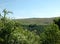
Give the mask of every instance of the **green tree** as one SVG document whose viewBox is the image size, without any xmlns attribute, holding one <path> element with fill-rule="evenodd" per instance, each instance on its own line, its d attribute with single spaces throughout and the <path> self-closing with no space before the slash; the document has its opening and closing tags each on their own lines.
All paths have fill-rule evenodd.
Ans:
<svg viewBox="0 0 60 44">
<path fill-rule="evenodd" d="M 59 43 L 60 44 L 60 43 L 59 43 L 60 42 L 60 35 L 58 35 L 59 30 L 58 27 L 54 24 L 49 26 L 49 27 L 46 28 L 45 32 L 42 33 L 42 35 L 41 35 L 41 40 L 42 42 L 41 42 L 42 44 L 56 44 Z M 59 42 L 58 42 L 59 39 Z M 57 35 L 58 35 L 58 36 Z M 59 38 L 58 38 L 59 37 Z"/>
<path fill-rule="evenodd" d="M 4 13 L 4 16 L 3 17 L 5 18 L 7 14 L 12 13 L 11 11 L 7 11 L 5 8 L 2 12 Z"/>
<path fill-rule="evenodd" d="M 2 16 L 0 22 L 1 26 L 0 24 L 0 37 L 4 40 L 3 44 L 7 44 L 8 38 L 12 29 L 14 23 L 10 20 L 6 19 L 6 15 L 9 13 L 13 13 L 9 11 L 8 12 L 5 8 L 3 11 L 4 14 L 2 15 L 1 13 L 0 16 Z M 12 27 L 11 28 L 11 26 L 12 26 Z"/>
<path fill-rule="evenodd" d="M 58 26 L 60 30 L 60 18 L 56 18 L 53 20 L 56 25 L 58 25 Z"/>
<path fill-rule="evenodd" d="M 26 29 L 25 30 L 21 28 L 18 28 L 18 26 L 14 32 L 12 32 L 12 36 L 11 34 L 12 38 L 11 37 L 9 43 L 12 44 L 40 44 L 40 37 L 34 33 L 29 31 Z"/>
</svg>

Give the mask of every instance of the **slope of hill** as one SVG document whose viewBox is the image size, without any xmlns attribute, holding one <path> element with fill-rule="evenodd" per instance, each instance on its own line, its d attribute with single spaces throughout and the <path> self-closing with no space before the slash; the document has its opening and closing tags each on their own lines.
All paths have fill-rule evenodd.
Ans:
<svg viewBox="0 0 60 44">
<path fill-rule="evenodd" d="M 28 25 L 31 24 L 43 25 L 49 24 L 54 22 L 53 21 L 54 18 L 27 18 L 25 19 L 15 19 L 13 20 L 18 21 L 22 24 Z"/>
</svg>

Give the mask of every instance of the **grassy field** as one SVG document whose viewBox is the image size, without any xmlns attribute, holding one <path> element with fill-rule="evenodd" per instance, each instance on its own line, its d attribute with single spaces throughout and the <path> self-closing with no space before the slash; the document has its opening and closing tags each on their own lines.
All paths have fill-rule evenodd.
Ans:
<svg viewBox="0 0 60 44">
<path fill-rule="evenodd" d="M 53 21 L 54 18 L 27 18 L 25 19 L 13 19 L 17 21 L 18 21 L 22 24 L 26 25 L 33 24 L 42 25 L 46 25 L 54 22 Z"/>
</svg>

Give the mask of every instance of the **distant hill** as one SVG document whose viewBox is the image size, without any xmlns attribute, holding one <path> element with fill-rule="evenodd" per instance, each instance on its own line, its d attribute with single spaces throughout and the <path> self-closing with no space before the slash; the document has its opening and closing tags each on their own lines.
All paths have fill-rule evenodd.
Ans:
<svg viewBox="0 0 60 44">
<path fill-rule="evenodd" d="M 13 20 L 18 21 L 22 24 L 28 25 L 31 24 L 43 25 L 46 25 L 54 22 L 53 21 L 54 18 L 27 18 L 25 19 L 15 19 Z"/>
</svg>

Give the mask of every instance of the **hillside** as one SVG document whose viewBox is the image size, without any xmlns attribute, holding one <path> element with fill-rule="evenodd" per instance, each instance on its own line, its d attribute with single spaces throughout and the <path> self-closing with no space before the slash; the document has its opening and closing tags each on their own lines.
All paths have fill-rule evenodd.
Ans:
<svg viewBox="0 0 60 44">
<path fill-rule="evenodd" d="M 27 18 L 25 19 L 14 19 L 15 21 L 19 21 L 21 23 L 26 25 L 31 24 L 43 25 L 49 24 L 54 22 L 53 21 L 54 18 Z"/>
</svg>

